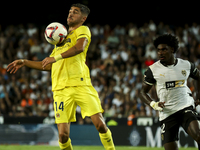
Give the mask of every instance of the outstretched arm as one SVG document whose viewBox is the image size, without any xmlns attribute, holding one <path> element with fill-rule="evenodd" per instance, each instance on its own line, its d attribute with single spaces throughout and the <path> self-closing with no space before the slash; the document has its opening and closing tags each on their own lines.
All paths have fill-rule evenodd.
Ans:
<svg viewBox="0 0 200 150">
<path fill-rule="evenodd" d="M 28 66 L 27 67 L 39 70 L 46 71 L 50 71 L 51 69 L 51 64 L 47 65 L 44 69 L 42 66 L 42 61 L 32 61 L 24 59 L 19 59 L 21 60 L 16 60 L 11 63 L 7 66 L 7 72 L 14 73 L 16 73 L 18 69 L 19 69 L 24 66 Z"/>
<path fill-rule="evenodd" d="M 45 69 L 46 65 L 47 65 L 55 62 L 61 59 L 68 58 L 76 55 L 84 51 L 85 48 L 87 44 L 88 43 L 87 38 L 81 38 L 79 39 L 78 39 L 75 45 L 75 46 L 72 47 L 66 51 L 54 57 L 49 57 L 45 58 L 42 62 L 42 65 Z"/>
</svg>

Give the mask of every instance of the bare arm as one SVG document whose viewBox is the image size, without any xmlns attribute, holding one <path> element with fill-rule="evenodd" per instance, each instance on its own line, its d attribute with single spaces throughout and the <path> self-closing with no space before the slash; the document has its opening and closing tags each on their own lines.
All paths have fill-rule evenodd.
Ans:
<svg viewBox="0 0 200 150">
<path fill-rule="evenodd" d="M 189 77 L 190 77 L 196 80 L 195 88 L 196 92 L 196 95 L 195 106 L 200 105 L 200 70 L 199 72 L 198 68 L 195 67 L 194 63 L 191 63 L 191 68 Z"/>
<path fill-rule="evenodd" d="M 67 51 L 61 54 L 62 56 L 62 58 L 66 58 L 74 56 L 84 51 L 85 48 L 88 42 L 86 38 L 80 38 L 82 39 L 78 39 L 75 46 L 74 46 Z"/>
<path fill-rule="evenodd" d="M 195 106 L 200 105 L 200 73 L 198 69 L 197 72 L 195 76 L 196 82 L 196 95 Z"/>
<path fill-rule="evenodd" d="M 24 60 L 24 65 L 30 68 L 31 68 L 44 71 L 50 71 L 52 66 L 51 64 L 47 65 L 44 69 L 42 66 L 42 61 L 36 61 Z"/>
<path fill-rule="evenodd" d="M 142 88 L 139 96 L 140 96 L 141 101 L 145 103 L 150 106 L 150 103 L 153 101 L 147 93 L 149 92 L 153 85 L 149 85 L 143 82 Z M 165 104 L 164 106 L 165 102 L 158 102 L 158 106 L 162 108 L 166 107 L 165 106 Z"/>
<path fill-rule="evenodd" d="M 79 54 L 84 51 L 85 48 L 88 42 L 86 38 L 81 38 L 79 39 L 78 39 L 75 45 L 75 46 L 72 47 L 66 51 L 54 57 L 49 57 L 45 58 L 42 62 L 42 66 L 45 67 L 46 67 L 46 65 L 53 63 L 61 59 L 68 58 L 76 55 Z"/>
<path fill-rule="evenodd" d="M 34 61 L 19 59 L 21 60 L 16 60 L 11 63 L 7 66 L 7 72 L 14 73 L 16 73 L 18 69 L 19 69 L 24 66 L 28 66 L 27 67 L 39 70 L 46 71 L 50 71 L 51 69 L 51 64 L 47 65 L 44 69 L 42 66 L 42 61 Z"/>
<path fill-rule="evenodd" d="M 143 82 L 141 91 L 139 97 L 140 95 L 140 99 L 143 100 L 141 101 L 147 104 L 147 105 L 151 105 L 150 104 L 152 100 L 147 93 L 149 92 L 152 87 L 152 85 L 149 85 Z"/>
<path fill-rule="evenodd" d="M 198 69 L 197 78 L 197 99 L 200 99 L 200 73 Z"/>
</svg>

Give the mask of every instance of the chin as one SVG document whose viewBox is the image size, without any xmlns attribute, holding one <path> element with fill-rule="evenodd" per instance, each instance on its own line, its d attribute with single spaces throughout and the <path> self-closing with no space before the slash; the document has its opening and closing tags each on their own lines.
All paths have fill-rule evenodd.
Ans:
<svg viewBox="0 0 200 150">
<path fill-rule="evenodd" d="M 161 64 L 162 63 L 165 63 L 166 61 L 162 59 L 160 59 Z"/>
<path fill-rule="evenodd" d="M 76 24 L 77 23 L 70 22 L 66 23 L 69 25 L 67 26 L 75 26 Z"/>
</svg>

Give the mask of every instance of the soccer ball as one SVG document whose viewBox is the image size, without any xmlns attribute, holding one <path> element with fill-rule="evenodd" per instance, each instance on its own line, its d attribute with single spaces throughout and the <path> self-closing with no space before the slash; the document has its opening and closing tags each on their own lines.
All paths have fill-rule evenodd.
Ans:
<svg viewBox="0 0 200 150">
<path fill-rule="evenodd" d="M 54 22 L 50 24 L 46 27 L 45 31 L 45 35 L 44 33 L 46 39 L 49 43 L 53 45 L 57 45 L 61 44 L 66 37 L 67 35 L 67 30 L 64 25 L 61 24 L 57 22 Z"/>
</svg>

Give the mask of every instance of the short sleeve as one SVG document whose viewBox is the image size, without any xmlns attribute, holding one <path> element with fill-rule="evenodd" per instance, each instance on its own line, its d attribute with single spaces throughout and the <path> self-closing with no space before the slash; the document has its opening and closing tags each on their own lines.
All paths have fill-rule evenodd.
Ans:
<svg viewBox="0 0 200 150">
<path fill-rule="evenodd" d="M 153 74 L 150 68 L 149 68 L 145 71 L 144 76 L 144 82 L 147 84 L 152 85 L 156 83 L 156 81 L 153 76 Z"/>
<path fill-rule="evenodd" d="M 190 62 L 191 66 L 190 73 L 189 77 L 190 77 L 194 79 L 198 79 L 198 74 L 199 70 L 196 68 L 194 63 Z"/>
<path fill-rule="evenodd" d="M 91 33 L 88 27 L 86 26 L 81 26 L 77 29 L 76 33 L 77 31 L 77 40 L 81 38 L 87 38 L 88 42 L 89 41 L 91 37 Z"/>
</svg>

